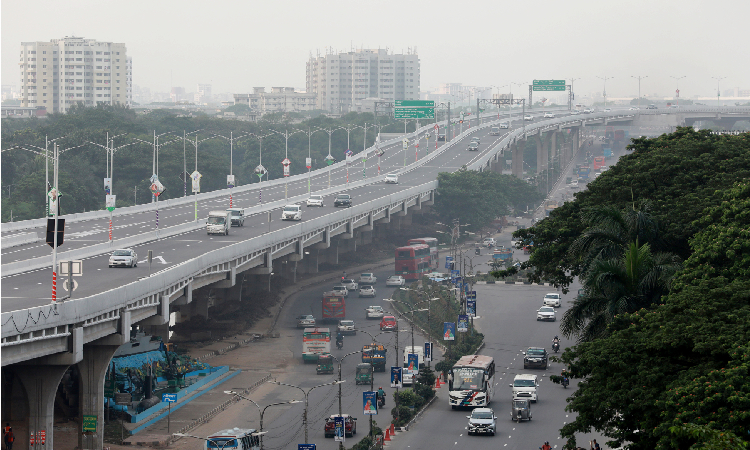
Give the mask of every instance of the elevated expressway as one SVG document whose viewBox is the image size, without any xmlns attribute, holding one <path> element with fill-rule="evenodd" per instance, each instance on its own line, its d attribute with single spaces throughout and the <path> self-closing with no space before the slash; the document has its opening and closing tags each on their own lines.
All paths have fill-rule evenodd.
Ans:
<svg viewBox="0 0 750 450">
<path fill-rule="evenodd" d="M 488 121 L 470 128 L 435 151 L 433 139 L 429 153 L 422 151 L 417 160 L 405 166 L 399 138 L 382 144 L 387 156 L 381 161 L 383 173 L 397 171 L 401 173 L 399 185 L 385 185 L 375 173 L 362 181 L 345 183 L 345 163 L 311 174 L 313 192 L 326 194 L 326 208 L 304 208 L 302 222 L 289 225 L 278 220 L 281 205 L 307 199 L 307 175 L 296 176 L 285 188 L 283 180 L 265 184 L 263 195 L 270 199 L 266 205 L 248 207 L 245 227 L 233 227 L 229 236 L 220 238 L 207 237 L 202 222 L 192 222 L 193 208 L 192 199 L 174 200 L 172 227 L 133 235 L 115 243 L 119 247 L 130 245 L 137 248 L 141 260 L 149 249 L 161 260 L 153 272 L 140 260 L 137 269 L 106 269 L 109 248 L 80 245 L 70 251 L 69 258 L 84 258 L 84 276 L 77 279 L 80 287 L 72 300 L 49 304 L 49 263 L 28 244 L 12 249 L 28 253 L 17 261 L 3 259 L 2 301 L 2 363 L 4 380 L 12 372 L 18 384 L 24 387 L 25 395 L 13 400 L 25 402 L 30 429 L 53 430 L 55 392 L 62 376 L 69 366 L 77 363 L 81 378 L 81 414 L 99 416 L 98 427 L 103 423 L 103 378 L 115 348 L 129 340 L 131 325 L 149 328 L 153 334 L 166 335 L 171 313 L 179 312 L 180 321 L 196 314 L 207 316 L 209 307 L 240 295 L 238 279 L 248 278 L 257 289 L 266 286 L 272 273 L 294 283 L 297 273 L 316 272 L 319 262 L 337 262 L 340 251 L 356 251 L 356 245 L 369 243 L 389 230 L 410 224 L 412 212 L 417 214 L 434 202 L 439 172 L 467 169 L 500 171 L 507 151 L 512 153 L 512 173 L 522 177 L 523 159 L 519 146 L 526 138 L 537 141 L 537 170 L 543 170 L 560 146 L 554 145 L 559 133 L 569 129 L 573 137 L 560 151 L 561 166 L 576 154 L 582 127 L 660 120 L 677 115 L 677 120 L 709 120 L 725 116 L 750 117 L 750 108 L 688 108 L 676 110 L 614 111 L 526 122 L 515 118 L 512 129 L 499 136 L 489 136 L 489 127 L 508 118 Z M 226 192 L 204 193 L 200 212 L 227 208 Z M 332 194 L 343 191 L 354 196 L 354 207 L 332 211 Z M 240 193 L 239 205 L 254 204 L 257 187 L 252 185 Z M 481 137 L 480 152 L 466 152 L 467 137 Z M 92 213 L 77 225 L 85 227 L 105 218 Z M 152 205 L 135 207 L 128 217 L 136 217 L 136 208 L 149 209 Z M 432 124 L 418 130 L 419 135 L 431 131 Z M 412 145 L 405 156 L 415 155 Z M 101 438 L 93 446 L 98 449 L 102 446 Z M 16 231 L 25 227 L 15 224 Z"/>
</svg>

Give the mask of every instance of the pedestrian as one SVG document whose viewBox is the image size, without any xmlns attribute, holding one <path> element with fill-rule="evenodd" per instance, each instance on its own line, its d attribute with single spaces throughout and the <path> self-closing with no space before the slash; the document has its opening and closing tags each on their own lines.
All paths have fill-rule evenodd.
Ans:
<svg viewBox="0 0 750 450">
<path fill-rule="evenodd" d="M 4 442 L 7 450 L 12 450 L 13 442 L 15 441 L 15 437 L 11 427 L 10 427 L 9 423 L 6 423 L 6 427 L 4 427 Z"/>
<path fill-rule="evenodd" d="M 595 439 L 591 441 L 590 442 L 590 450 L 601 450 L 600 447 L 600 446 Z"/>
</svg>

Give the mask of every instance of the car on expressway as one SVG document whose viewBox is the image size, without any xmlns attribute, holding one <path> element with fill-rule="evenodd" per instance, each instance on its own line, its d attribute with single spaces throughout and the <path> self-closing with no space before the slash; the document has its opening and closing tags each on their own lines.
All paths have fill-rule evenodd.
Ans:
<svg viewBox="0 0 750 450">
<path fill-rule="evenodd" d="M 524 369 L 535 368 L 548 369 L 548 354 L 545 348 L 533 347 L 529 347 L 525 352 L 521 352 L 524 354 Z"/>
<path fill-rule="evenodd" d="M 356 282 L 352 279 L 346 279 L 342 278 L 340 284 L 344 286 L 350 291 L 355 291 L 359 289 L 359 286 L 357 282 Z"/>
<path fill-rule="evenodd" d="M 356 419 L 347 414 L 343 414 L 340 416 L 337 414 L 329 416 L 325 419 L 324 434 L 326 438 L 335 437 L 335 417 L 343 417 L 344 421 L 344 430 L 346 437 L 352 437 L 356 432 Z"/>
<path fill-rule="evenodd" d="M 545 118 L 554 118 L 555 116 L 555 114 L 551 112 L 545 112 L 543 116 Z"/>
<path fill-rule="evenodd" d="M 396 317 L 391 315 L 384 315 L 379 325 L 381 331 L 393 331 L 398 329 L 398 326 Z"/>
<path fill-rule="evenodd" d="M 374 273 L 361 273 L 359 279 L 359 284 L 362 285 L 371 285 L 376 283 L 377 282 L 377 278 Z"/>
<path fill-rule="evenodd" d="M 356 335 L 356 328 L 354 320 L 340 320 L 337 327 L 337 332 L 343 335 Z"/>
<path fill-rule="evenodd" d="M 544 298 L 543 301 L 543 305 L 545 306 L 560 307 L 561 305 L 561 297 L 559 293 L 547 293 Z"/>
<path fill-rule="evenodd" d="M 129 249 L 117 249 L 113 251 L 109 259 L 108 263 L 110 268 L 118 266 L 128 267 L 132 268 L 137 267 L 137 256 L 136 252 L 132 249 L 128 248 Z"/>
<path fill-rule="evenodd" d="M 494 436 L 496 432 L 496 420 L 497 418 L 491 408 L 475 408 L 470 415 L 466 416 L 469 420 L 467 428 L 467 434 L 471 435 L 474 434 L 489 434 Z"/>
<path fill-rule="evenodd" d="M 226 210 L 230 213 L 231 221 L 232 226 L 236 225 L 241 227 L 244 226 L 244 208 L 230 208 Z"/>
<path fill-rule="evenodd" d="M 282 220 L 294 220 L 301 221 L 301 205 L 286 205 L 283 209 L 282 216 Z"/>
<path fill-rule="evenodd" d="M 376 292 L 375 288 L 371 285 L 362 285 L 364 286 L 360 287 L 358 296 L 361 297 L 375 297 L 376 293 Z"/>
<path fill-rule="evenodd" d="M 632 111 L 635 110 L 640 110 L 640 108 L 638 107 L 631 107 L 628 109 Z"/>
<path fill-rule="evenodd" d="M 556 322 L 556 313 L 553 307 L 547 306 L 542 306 L 537 312 L 537 321 L 551 321 Z"/>
<path fill-rule="evenodd" d="M 398 174 L 396 173 L 390 173 L 385 175 L 385 183 L 388 184 L 398 184 Z"/>
<path fill-rule="evenodd" d="M 344 297 L 348 297 L 348 290 L 346 286 L 340 285 L 336 285 L 338 286 L 333 286 L 332 291 L 336 294 L 340 295 Z"/>
<path fill-rule="evenodd" d="M 593 113 L 593 109 L 589 108 L 587 108 L 583 110 L 583 113 L 586 114 Z"/>
<path fill-rule="evenodd" d="M 373 306 L 368 306 L 365 311 L 366 311 L 366 315 L 367 319 L 374 319 L 383 318 L 385 314 L 385 312 L 382 306 L 376 305 L 371 305 Z"/>
<path fill-rule="evenodd" d="M 323 196 L 318 194 L 313 194 L 307 199 L 306 204 L 306 206 L 309 207 L 314 206 L 323 207 L 324 205 L 323 200 Z"/>
<path fill-rule="evenodd" d="M 468 148 L 469 151 L 478 151 L 479 144 L 477 142 L 473 141 L 469 143 Z"/>
<path fill-rule="evenodd" d="M 335 199 L 334 202 L 334 206 L 337 207 L 341 206 L 346 207 L 350 207 L 352 206 L 352 202 L 351 197 L 349 194 L 338 194 Z"/>
<path fill-rule="evenodd" d="M 611 108 L 605 108 L 604 107 L 603 112 L 611 112 Z"/>
<path fill-rule="evenodd" d="M 387 278 L 386 282 L 386 286 L 404 286 L 405 284 L 405 279 L 401 276 L 396 275 L 392 275 Z"/>
<path fill-rule="evenodd" d="M 437 140 L 440 141 L 445 141 L 446 139 L 446 135 L 444 133 L 440 133 L 442 134 L 439 134 Z"/>
<path fill-rule="evenodd" d="M 477 142 L 475 143 L 480 144 L 480 138 L 478 137 L 472 137 L 470 141 L 473 142 Z"/>
<path fill-rule="evenodd" d="M 533 121 L 534 117 L 531 115 L 525 115 L 523 119 L 525 121 Z"/>
<path fill-rule="evenodd" d="M 502 129 L 508 129 L 509 127 L 509 123 L 507 122 L 503 122 L 499 124 L 498 127 Z"/>
<path fill-rule="evenodd" d="M 580 111 L 576 110 L 571 110 L 570 113 L 572 115 L 579 115 L 580 113 Z"/>
<path fill-rule="evenodd" d="M 313 315 L 301 315 L 297 317 L 297 328 L 300 328 L 315 327 L 316 323 L 315 319 Z"/>
<path fill-rule="evenodd" d="M 575 190 L 579 188 L 578 180 L 572 180 L 569 186 L 570 189 Z"/>
<path fill-rule="evenodd" d="M 654 104 L 649 104 L 646 109 L 658 109 L 656 105 Z"/>
</svg>

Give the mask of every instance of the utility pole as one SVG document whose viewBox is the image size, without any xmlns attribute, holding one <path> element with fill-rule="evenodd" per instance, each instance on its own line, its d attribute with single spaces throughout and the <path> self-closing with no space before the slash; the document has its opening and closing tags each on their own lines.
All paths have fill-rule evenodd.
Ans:
<svg viewBox="0 0 750 450">
<path fill-rule="evenodd" d="M 631 78 L 634 78 L 638 80 L 638 107 L 640 110 L 641 90 L 641 80 L 648 77 L 649 76 L 631 76 Z"/>
</svg>

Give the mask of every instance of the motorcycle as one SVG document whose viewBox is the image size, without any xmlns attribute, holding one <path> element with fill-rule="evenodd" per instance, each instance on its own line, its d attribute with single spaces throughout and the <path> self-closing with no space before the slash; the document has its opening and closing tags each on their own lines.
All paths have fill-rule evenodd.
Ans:
<svg viewBox="0 0 750 450">
<path fill-rule="evenodd" d="M 343 349 L 343 340 L 338 340 L 337 339 L 336 344 L 337 349 Z"/>
<path fill-rule="evenodd" d="M 380 396 L 380 394 L 377 399 L 378 408 L 380 408 L 384 407 L 385 403 L 385 395 Z"/>
<path fill-rule="evenodd" d="M 562 383 L 563 387 L 567 389 L 567 388 L 569 384 L 569 378 L 567 377 L 563 377 Z"/>
<path fill-rule="evenodd" d="M 555 353 L 559 352 L 559 346 L 560 348 L 559 342 L 553 342 L 552 347 Z"/>
</svg>

